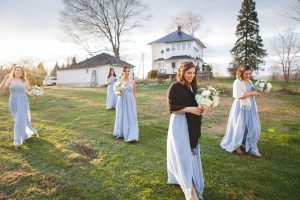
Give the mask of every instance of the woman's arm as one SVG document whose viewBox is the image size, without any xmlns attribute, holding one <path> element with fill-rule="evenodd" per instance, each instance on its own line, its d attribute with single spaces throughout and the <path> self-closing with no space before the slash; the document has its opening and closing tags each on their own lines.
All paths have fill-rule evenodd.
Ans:
<svg viewBox="0 0 300 200">
<path fill-rule="evenodd" d="M 194 107 L 186 107 L 182 109 L 174 112 L 174 111 L 171 113 L 191 113 L 197 115 L 201 116 L 199 115 L 202 115 L 200 114 L 204 112 L 204 108 Z"/>
<path fill-rule="evenodd" d="M 7 74 L 4 78 L 0 85 L 0 90 L 3 91 L 7 89 L 9 87 L 11 79 L 10 74 Z"/>
<path fill-rule="evenodd" d="M 252 96 L 261 96 L 261 93 L 259 92 L 253 91 L 251 92 L 246 92 L 245 91 L 244 96 L 243 96 L 238 99 L 245 99 Z"/>
<path fill-rule="evenodd" d="M 245 99 L 251 96 L 258 96 L 262 95 L 260 93 L 255 91 L 251 92 L 246 92 L 244 83 L 240 80 L 236 79 L 233 84 L 233 97 L 239 99 Z"/>
<path fill-rule="evenodd" d="M 112 82 L 108 79 L 110 78 L 107 78 L 105 83 L 108 84 L 110 84 Z"/>
<path fill-rule="evenodd" d="M 25 81 L 26 91 L 29 95 L 30 88 L 30 85 L 28 80 L 26 78 Z"/>
<path fill-rule="evenodd" d="M 133 94 L 136 99 L 136 83 L 134 79 L 132 83 L 133 83 Z"/>
</svg>

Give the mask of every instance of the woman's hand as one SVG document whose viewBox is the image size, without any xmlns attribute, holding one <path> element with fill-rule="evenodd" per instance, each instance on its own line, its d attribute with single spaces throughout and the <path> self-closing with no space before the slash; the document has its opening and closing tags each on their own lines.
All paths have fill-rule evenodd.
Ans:
<svg viewBox="0 0 300 200">
<path fill-rule="evenodd" d="M 11 78 L 11 74 L 6 74 L 4 78 L 6 79 L 6 80 Z"/>
<path fill-rule="evenodd" d="M 198 115 L 200 116 L 201 114 L 204 110 L 204 108 L 200 107 L 202 108 L 196 107 L 188 107 L 188 112 L 193 114 Z"/>
<path fill-rule="evenodd" d="M 200 109 L 201 113 L 205 113 L 206 109 L 205 108 L 201 106 Z"/>
<path fill-rule="evenodd" d="M 254 91 L 253 93 L 252 91 L 252 96 L 257 96 L 255 97 L 261 96 L 261 93 L 256 91 Z"/>
</svg>

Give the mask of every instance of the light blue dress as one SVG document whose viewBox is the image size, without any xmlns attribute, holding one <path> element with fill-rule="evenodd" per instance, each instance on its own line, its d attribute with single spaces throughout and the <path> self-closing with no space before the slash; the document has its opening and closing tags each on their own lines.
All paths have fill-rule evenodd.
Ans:
<svg viewBox="0 0 300 200">
<path fill-rule="evenodd" d="M 194 152 L 191 150 L 189 138 L 188 127 L 186 118 L 185 114 L 176 114 L 172 113 L 170 119 L 167 141 L 167 162 L 168 184 L 179 184 L 184 193 L 186 199 L 189 200 L 191 199 L 192 187 L 192 183 L 194 183 L 195 188 L 199 197 L 199 199 L 203 199 L 204 181 L 203 177 L 202 164 L 200 154 L 200 144 L 198 144 Z"/>
<path fill-rule="evenodd" d="M 113 89 L 114 84 L 116 83 L 117 79 L 117 78 L 113 76 L 106 79 L 111 82 L 108 84 L 107 91 L 106 105 L 106 109 L 112 109 L 116 107 L 116 105 L 117 97 Z"/>
<path fill-rule="evenodd" d="M 14 123 L 14 144 L 15 146 L 19 146 L 23 144 L 23 142 L 34 134 L 38 134 L 36 130 L 32 128 L 30 120 L 30 111 L 28 99 L 26 92 L 26 87 L 24 83 L 11 82 L 10 86 L 10 90 L 9 107 L 13 117 Z"/>
<path fill-rule="evenodd" d="M 254 97 L 250 97 L 250 110 L 243 106 L 240 106 L 240 101 L 237 99 L 234 100 L 229 116 L 226 133 L 220 145 L 225 150 L 231 153 L 241 146 L 244 146 L 247 152 L 257 156 L 261 156 L 259 152 L 257 147 L 257 143 L 259 139 L 261 130 L 261 125 L 258 113 L 256 107 L 256 103 Z M 254 90 L 252 84 L 246 84 L 246 89 L 248 93 Z"/>
<path fill-rule="evenodd" d="M 129 83 L 126 88 L 123 92 L 122 96 L 117 96 L 116 113 L 114 129 L 113 134 L 116 138 L 124 138 L 124 141 L 127 142 L 134 141 L 138 141 L 139 134 L 138 125 L 137 113 L 136 104 L 135 98 L 133 94 L 133 84 Z"/>
</svg>

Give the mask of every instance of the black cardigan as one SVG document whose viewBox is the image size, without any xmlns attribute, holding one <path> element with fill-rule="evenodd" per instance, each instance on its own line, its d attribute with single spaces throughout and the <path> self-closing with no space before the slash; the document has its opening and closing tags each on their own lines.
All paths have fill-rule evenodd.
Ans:
<svg viewBox="0 0 300 200">
<path fill-rule="evenodd" d="M 170 86 L 168 93 L 168 99 L 169 109 L 170 113 L 184 109 L 186 107 L 197 107 L 198 105 L 195 99 L 195 92 L 197 91 L 192 92 L 187 86 L 180 83 L 181 82 L 176 82 Z M 197 145 L 198 144 L 198 140 L 201 136 L 201 122 L 202 116 L 195 115 L 191 113 L 185 113 L 185 114 L 187 121 L 189 136 L 191 149 L 193 150 Z"/>
</svg>

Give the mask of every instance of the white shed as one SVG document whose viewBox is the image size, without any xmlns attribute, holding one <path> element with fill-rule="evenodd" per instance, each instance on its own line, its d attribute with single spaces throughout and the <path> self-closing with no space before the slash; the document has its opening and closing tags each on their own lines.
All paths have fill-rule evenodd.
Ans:
<svg viewBox="0 0 300 200">
<path fill-rule="evenodd" d="M 114 68 L 117 77 L 121 76 L 123 67 L 127 65 L 130 69 L 130 78 L 133 79 L 134 75 L 134 68 L 135 66 L 108 54 L 103 53 L 75 64 L 71 65 L 70 67 L 57 70 L 57 85 L 60 86 L 88 87 L 93 87 L 106 85 L 105 83 L 109 69 Z"/>
</svg>

